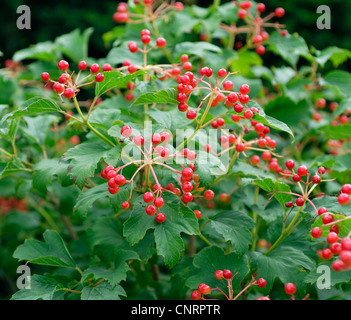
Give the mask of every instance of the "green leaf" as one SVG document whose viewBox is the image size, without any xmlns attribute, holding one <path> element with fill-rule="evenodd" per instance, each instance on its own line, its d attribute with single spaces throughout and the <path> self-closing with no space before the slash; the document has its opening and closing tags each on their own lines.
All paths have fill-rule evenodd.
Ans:
<svg viewBox="0 0 351 320">
<path fill-rule="evenodd" d="M 340 48 L 333 46 L 334 47 L 329 47 L 321 51 L 317 51 L 316 54 L 317 57 L 316 60 L 323 68 L 328 60 L 332 61 L 333 64 L 336 69 L 340 64 L 344 62 L 349 58 L 351 57 L 351 53 L 349 50 Z"/>
<path fill-rule="evenodd" d="M 40 97 L 33 97 L 22 104 L 20 110 L 13 112 L 11 116 L 12 118 L 36 114 L 48 112 L 62 112 L 62 109 L 53 101 L 52 100 Z"/>
<path fill-rule="evenodd" d="M 239 71 L 240 73 L 244 75 L 248 75 L 250 72 L 252 67 L 255 66 L 262 66 L 263 62 L 262 58 L 255 52 L 247 51 L 242 51 L 244 52 L 239 51 L 238 53 L 233 59 L 230 66 L 232 72 L 236 72 Z"/>
<path fill-rule="evenodd" d="M 127 261 L 131 260 L 140 259 L 137 253 L 129 249 L 127 250 L 122 250 L 118 249 L 113 251 L 115 260 L 114 258 L 113 268 L 110 268 L 98 266 L 91 266 L 83 272 L 82 279 L 86 279 L 92 275 L 93 275 L 96 280 L 104 278 L 103 279 L 107 280 L 110 285 L 114 287 L 114 286 L 118 285 L 121 281 L 126 280 L 127 273 L 130 269 L 129 265 L 128 265 Z"/>
<path fill-rule="evenodd" d="M 107 182 L 103 184 L 99 185 L 89 189 L 88 190 L 84 192 L 82 191 L 78 197 L 76 204 L 73 209 L 75 214 L 82 218 L 83 218 L 87 217 L 88 209 L 92 207 L 94 202 L 105 197 L 109 195 Z"/>
<path fill-rule="evenodd" d="M 214 246 L 203 249 L 195 255 L 193 264 L 196 269 L 193 275 L 186 280 L 186 285 L 192 289 L 196 289 L 200 283 L 205 283 L 212 288 L 219 287 L 223 292 L 228 292 L 227 282 L 222 280 L 217 280 L 214 276 L 215 271 L 227 269 L 232 271 L 233 275 L 237 273 L 232 282 L 234 290 L 239 290 L 241 282 L 245 278 L 249 271 L 248 260 L 246 256 L 239 256 L 234 253 L 226 254 L 219 247 Z"/>
<path fill-rule="evenodd" d="M 59 120 L 60 119 L 56 116 L 52 115 L 40 115 L 42 116 L 30 117 L 23 117 L 27 124 L 27 127 L 21 129 L 31 138 L 31 139 L 35 141 L 38 145 L 43 146 L 45 145 L 45 142 L 49 128 L 53 122 L 58 122 Z"/>
<path fill-rule="evenodd" d="M 104 76 L 105 76 L 104 81 L 96 83 L 95 91 L 95 95 L 96 97 L 100 96 L 110 90 L 114 88 L 123 88 L 127 87 L 128 83 L 139 76 L 145 74 L 145 72 L 141 70 L 131 74 L 125 75 L 117 71 L 113 71 L 103 72 Z"/>
<path fill-rule="evenodd" d="M 91 114 L 89 120 L 90 123 L 94 125 L 94 127 L 100 127 L 105 129 L 109 129 L 114 123 L 120 119 L 121 115 L 121 110 L 117 109 L 96 108 Z"/>
<path fill-rule="evenodd" d="M 267 173 L 251 165 L 241 161 L 239 161 L 235 163 L 232 169 L 232 173 L 247 176 L 252 176 L 257 177 L 274 179 L 274 175 L 270 173 Z"/>
<path fill-rule="evenodd" d="M 41 192 L 45 193 L 47 190 L 47 186 L 51 184 L 52 178 L 53 176 L 57 176 L 63 185 L 69 185 L 71 179 L 67 175 L 68 165 L 62 162 L 58 159 L 43 159 L 34 166 L 32 180 L 33 178 L 33 184 L 34 188 L 35 188 Z"/>
<path fill-rule="evenodd" d="M 131 216 L 124 224 L 124 233 L 129 243 L 133 246 L 145 237 L 147 230 L 154 229 L 157 253 L 163 256 L 165 261 L 165 264 L 172 268 L 176 264 L 180 257 L 180 253 L 184 248 L 183 239 L 180 237 L 180 233 L 192 234 L 195 235 L 199 233 L 197 219 L 193 211 L 182 204 L 176 196 L 167 194 L 163 194 L 165 204 L 162 208 L 162 213 L 166 214 L 166 220 L 162 223 L 156 223 L 155 218 L 147 215 L 145 211 L 146 206 L 141 195 L 134 206 Z"/>
<path fill-rule="evenodd" d="M 290 247 L 283 246 L 285 247 L 279 247 L 274 250 L 267 256 L 259 252 L 254 252 L 251 254 L 253 267 L 257 268 L 257 278 L 264 278 L 267 282 L 266 290 L 270 290 L 272 288 L 274 280 L 279 277 L 283 284 L 290 282 L 294 282 L 295 278 L 303 271 L 299 270 L 302 268 L 309 270 L 313 270 L 315 264 L 313 260 L 308 257 L 300 250 Z"/>
<path fill-rule="evenodd" d="M 95 287 L 84 287 L 82 291 L 81 300 L 120 300 L 120 296 L 126 296 L 126 292 L 124 290 L 121 286 L 117 286 L 113 288 L 108 284 L 107 283 L 103 283 Z"/>
<path fill-rule="evenodd" d="M 85 179 L 93 175 L 97 167 L 98 162 L 103 158 L 110 165 L 116 165 L 117 162 L 120 155 L 121 148 L 118 146 L 112 148 L 109 146 L 100 143 L 90 142 L 86 142 L 68 150 L 64 155 L 63 160 L 71 160 L 69 167 L 69 174 L 76 182 L 81 188 L 85 183 Z"/>
<path fill-rule="evenodd" d="M 331 119 L 335 119 L 338 116 L 342 114 L 346 111 L 351 109 L 351 98 L 347 98 L 347 99 L 342 100 L 340 104 L 338 106 L 336 110 L 334 111 L 332 116 Z"/>
<path fill-rule="evenodd" d="M 173 55 L 174 56 L 174 60 L 176 60 L 183 54 L 191 54 L 196 55 L 200 57 L 203 57 L 206 51 L 210 51 L 219 53 L 222 51 L 219 47 L 208 42 L 181 42 L 183 43 L 178 43 L 175 47 Z"/>
<path fill-rule="evenodd" d="M 341 70 L 333 70 L 326 74 L 324 77 L 325 82 L 333 87 L 336 87 L 339 91 L 340 93 L 346 97 L 349 97 L 351 94 L 350 90 L 351 82 L 351 74 L 345 71 Z"/>
<path fill-rule="evenodd" d="M 177 104 L 179 103 L 176 98 L 178 93 L 175 89 L 171 88 L 167 88 L 154 93 L 153 92 L 149 92 L 141 95 L 133 102 L 132 106 L 149 104 L 160 103 Z"/>
<path fill-rule="evenodd" d="M 54 279 L 50 277 L 41 275 L 33 275 L 30 279 L 30 289 L 25 288 L 18 291 L 11 297 L 11 300 L 52 300 L 55 292 L 59 289 L 63 288 L 63 285 L 59 283 Z"/>
<path fill-rule="evenodd" d="M 30 173 L 30 170 L 25 167 L 21 161 L 17 158 L 13 158 L 7 163 L 5 167 L 0 173 L 0 179 L 5 177 L 16 173 L 29 171 Z"/>
<path fill-rule="evenodd" d="M 129 60 L 132 64 L 137 65 L 143 65 L 143 54 L 139 51 L 133 54 L 131 54 L 129 49 L 128 48 L 128 43 L 124 43 L 123 46 L 112 48 L 109 52 L 106 58 L 106 62 L 110 63 L 111 64 L 122 64 L 125 60 Z"/>
<path fill-rule="evenodd" d="M 2 73 L 0 73 L 0 105 L 3 104 L 9 104 L 12 102 L 12 98 L 18 86 L 17 82 L 13 79 L 9 77 Z"/>
<path fill-rule="evenodd" d="M 286 184 L 282 183 L 278 180 L 274 181 L 270 178 L 266 178 L 262 180 L 258 179 L 254 181 L 259 187 L 267 192 L 273 192 L 277 191 L 277 192 L 274 197 L 276 198 L 284 209 L 286 208 L 285 205 L 287 202 L 291 200 L 291 195 L 284 193 L 278 193 L 281 192 L 291 192 L 290 187 Z"/>
<path fill-rule="evenodd" d="M 312 59 L 312 57 L 309 53 L 308 47 L 304 39 L 297 35 L 293 35 L 289 34 L 283 38 L 279 32 L 274 32 L 270 37 L 268 41 L 268 46 L 270 50 L 279 55 L 285 60 L 293 66 L 296 66 L 300 56 L 304 56 L 306 58 Z"/>
<path fill-rule="evenodd" d="M 21 61 L 26 59 L 30 59 L 41 60 L 51 62 L 57 62 L 59 55 L 57 47 L 54 43 L 50 41 L 49 41 L 38 43 L 35 45 L 28 48 L 17 51 L 14 55 L 12 59 L 16 62 Z"/>
<path fill-rule="evenodd" d="M 147 114 L 159 124 L 165 128 L 171 130 L 169 131 L 174 132 L 178 129 L 184 128 L 188 125 L 194 121 L 192 120 L 187 119 L 183 113 L 180 113 L 178 109 L 174 109 L 171 111 L 161 111 L 157 109 L 151 109 L 147 111 Z"/>
<path fill-rule="evenodd" d="M 81 34 L 79 28 L 67 34 L 61 36 L 57 38 L 55 42 L 64 54 L 75 62 L 77 63 L 82 60 L 86 59 L 88 56 L 88 46 L 90 37 L 93 32 L 93 28 L 88 28 Z"/>
<path fill-rule="evenodd" d="M 336 140 L 349 139 L 351 136 L 351 123 L 349 122 L 350 123 L 335 126 L 331 125 L 325 126 L 318 129 L 322 131 L 326 134 L 327 138 L 328 139 L 332 139 Z"/>
<path fill-rule="evenodd" d="M 225 241 L 230 241 L 235 250 L 239 255 L 243 255 L 248 249 L 249 245 L 252 241 L 251 229 L 255 227 L 255 222 L 249 217 L 245 214 L 237 211 L 228 211 L 219 213 L 211 218 L 210 227 L 216 230 L 220 234 L 222 235 Z"/>
<path fill-rule="evenodd" d="M 27 240 L 14 251 L 13 257 L 20 260 L 20 261 L 25 260 L 31 263 L 36 264 L 59 267 L 63 267 L 76 268 L 76 264 L 59 234 L 55 231 L 51 230 L 46 230 L 43 236 L 45 241 L 46 242 L 42 242 L 37 240 Z"/>
</svg>

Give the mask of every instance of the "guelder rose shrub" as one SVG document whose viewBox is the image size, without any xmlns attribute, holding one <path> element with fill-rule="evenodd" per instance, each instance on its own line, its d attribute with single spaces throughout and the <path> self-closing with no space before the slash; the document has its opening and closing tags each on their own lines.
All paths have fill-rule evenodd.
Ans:
<svg viewBox="0 0 351 320">
<path fill-rule="evenodd" d="M 111 14 L 117 26 L 102 36 L 109 50 L 105 58 L 97 59 L 88 56 L 88 43 L 92 30 L 76 30 L 52 40 L 18 51 L 0 72 L 1 233 L 3 238 L 1 254 L 5 272 L 15 279 L 18 263 L 27 263 L 31 270 L 31 288 L 2 293 L 16 299 L 244 299 L 253 300 L 288 299 L 297 300 L 342 298 L 351 280 L 350 153 L 350 97 L 351 75 L 342 69 L 344 62 L 351 56 L 350 51 L 336 47 L 310 48 L 303 38 L 285 28 L 283 7 L 268 13 L 265 4 L 252 1 L 215 2 L 208 8 L 188 7 L 177 1 L 144 1 L 118 4 L 116 12 Z M 319 267 L 330 271 L 328 282 L 338 290 L 322 291 Z"/>
</svg>

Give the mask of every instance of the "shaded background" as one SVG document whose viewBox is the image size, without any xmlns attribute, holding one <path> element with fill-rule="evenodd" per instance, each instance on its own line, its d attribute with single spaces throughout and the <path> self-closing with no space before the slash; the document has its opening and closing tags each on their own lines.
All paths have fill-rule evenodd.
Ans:
<svg viewBox="0 0 351 320">
<path fill-rule="evenodd" d="M 1 0 L 0 7 L 0 25 L 2 33 L 0 40 L 0 49 L 4 54 L 0 61 L 1 64 L 5 59 L 11 58 L 14 52 L 41 41 L 53 40 L 58 36 L 69 32 L 77 28 L 84 29 L 93 26 L 95 31 L 90 41 L 89 55 L 97 58 L 105 56 L 107 51 L 101 38 L 102 34 L 110 30 L 117 25 L 112 19 L 112 15 L 115 11 L 117 5 L 120 1 L 105 0 L 101 1 L 73 0 L 60 1 L 20 0 Z M 282 20 L 290 32 L 297 32 L 305 39 L 307 43 L 319 49 L 334 45 L 344 48 L 351 49 L 350 33 L 351 29 L 348 19 L 351 15 L 351 0 L 338 0 L 263 0 L 269 13 L 280 5 L 286 9 L 286 15 Z M 316 21 L 319 16 L 315 11 L 319 5 L 327 5 L 331 8 L 332 16 L 332 25 L 330 30 L 317 30 Z M 16 21 L 19 16 L 16 12 L 17 7 L 21 5 L 27 5 L 31 8 L 32 30 L 19 30 L 16 26 Z M 195 4 L 205 7 L 211 4 L 211 0 L 182 0 L 188 4 Z M 230 1 L 222 1 L 222 3 Z"/>
</svg>

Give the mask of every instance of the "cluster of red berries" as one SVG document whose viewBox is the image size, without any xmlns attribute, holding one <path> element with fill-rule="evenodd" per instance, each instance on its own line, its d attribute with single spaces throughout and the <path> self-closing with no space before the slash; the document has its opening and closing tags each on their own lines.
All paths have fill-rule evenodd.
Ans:
<svg viewBox="0 0 351 320">
<path fill-rule="evenodd" d="M 0 199 L 0 214 L 6 214 L 11 212 L 15 210 L 18 211 L 22 212 L 26 212 L 27 211 L 27 207 L 26 202 L 24 199 L 18 199 L 14 197 L 10 197 L 8 198 L 4 196 L 1 196 Z"/>
<path fill-rule="evenodd" d="M 239 1 L 241 2 L 234 1 L 234 4 L 239 8 L 238 13 L 238 17 L 246 23 L 246 25 L 238 27 L 236 26 L 229 26 L 222 24 L 221 28 L 229 32 L 236 33 L 245 33 L 249 35 L 248 39 L 250 46 L 253 46 L 256 50 L 257 54 L 262 55 L 266 52 L 265 51 L 264 42 L 269 39 L 269 34 L 265 29 L 268 27 L 272 27 L 279 31 L 281 35 L 285 37 L 288 33 L 287 30 L 281 28 L 286 26 L 275 23 L 269 23 L 268 21 L 275 17 L 282 18 L 285 14 L 285 10 L 282 8 L 276 8 L 274 12 L 271 13 L 263 18 L 262 15 L 266 10 L 266 7 L 264 3 L 257 3 L 255 15 L 254 16 L 250 10 L 254 4 L 250 1 Z M 242 46 L 242 42 L 238 42 L 234 45 L 236 49 L 240 49 Z"/>
<path fill-rule="evenodd" d="M 62 100 L 62 96 L 68 99 L 73 98 L 79 90 L 80 87 L 85 86 L 91 84 L 95 82 L 103 82 L 105 77 L 104 74 L 99 72 L 101 67 L 95 63 L 90 66 L 90 74 L 87 76 L 79 80 L 80 75 L 82 71 L 86 70 L 88 66 L 86 62 L 84 61 L 79 62 L 78 67 L 80 71 L 79 72 L 76 78 L 74 78 L 73 73 L 69 74 L 68 71 L 69 67 L 69 63 L 65 60 L 61 60 L 58 64 L 58 69 L 64 72 L 59 77 L 57 81 L 50 80 L 50 74 L 44 71 L 41 75 L 42 80 L 46 82 L 50 81 L 52 84 L 52 88 Z M 112 69 L 111 65 L 105 63 L 102 67 L 102 71 L 111 71 Z M 94 81 L 87 82 L 83 82 L 94 74 Z"/>
<path fill-rule="evenodd" d="M 128 4 L 124 2 L 119 3 L 115 12 L 112 17 L 115 22 L 122 24 L 127 23 L 131 23 L 135 24 L 140 23 L 145 23 L 145 20 L 156 20 L 167 16 L 167 13 L 172 10 L 177 11 L 181 11 L 185 8 L 182 2 L 176 2 L 172 1 L 169 5 L 168 1 L 163 1 L 159 9 L 153 8 L 153 4 L 157 1 L 149 0 L 145 0 L 141 1 L 137 0 L 133 0 L 136 5 L 141 5 L 145 6 L 145 15 L 141 15 L 139 12 L 134 14 L 128 10 Z"/>
<path fill-rule="evenodd" d="M 146 50 L 146 46 L 150 44 L 151 40 L 151 32 L 147 29 L 143 29 L 140 34 L 141 41 L 144 45 Z M 138 51 L 144 52 L 146 51 L 138 47 L 137 43 L 133 41 L 131 41 L 128 43 L 128 47 L 131 53 L 135 53 Z M 156 47 L 161 48 L 165 46 L 166 45 L 166 41 L 164 38 L 160 37 L 156 39 L 156 45 L 153 47 L 149 49 L 149 51 Z"/>
<path fill-rule="evenodd" d="M 296 287 L 294 283 L 287 283 L 284 287 L 286 294 L 290 295 L 292 300 L 295 300 L 294 294 L 296 293 Z M 272 300 L 268 297 L 270 296 L 263 296 L 256 299 L 257 300 Z"/>
<path fill-rule="evenodd" d="M 199 284 L 198 288 L 191 293 L 191 298 L 194 300 L 206 300 L 204 296 L 211 294 L 211 291 L 217 290 L 221 292 L 228 300 L 235 300 L 250 287 L 253 285 L 257 285 L 260 288 L 264 288 L 267 283 L 265 279 L 261 278 L 255 280 L 253 276 L 253 278 L 248 286 L 235 297 L 233 295 L 232 282 L 233 278 L 237 275 L 237 273 L 233 275 L 229 269 L 223 270 L 216 270 L 214 275 L 217 280 L 225 279 L 228 283 L 228 295 L 224 293 L 221 289 L 217 288 L 212 288 L 208 285 L 204 283 Z"/>
<path fill-rule="evenodd" d="M 148 191 L 142 196 L 145 203 L 149 204 L 145 210 L 148 215 L 152 216 L 156 214 L 155 220 L 160 223 L 165 222 L 165 215 L 159 210 L 165 204 L 162 196 L 162 192 L 166 191 L 181 197 L 181 201 L 186 205 L 194 200 L 192 192 L 201 192 L 205 189 L 200 188 L 199 178 L 198 174 L 194 174 L 195 168 L 195 164 L 191 162 L 187 168 L 180 163 L 183 167 L 182 171 L 177 170 L 162 162 L 162 159 L 167 159 L 174 158 L 177 162 L 180 157 L 185 158 L 190 161 L 195 160 L 197 156 L 196 152 L 190 150 L 186 147 L 179 153 L 171 154 L 170 150 L 167 146 L 171 137 L 168 132 L 158 133 L 154 133 L 151 138 L 150 148 L 147 148 L 144 136 L 140 135 L 136 135 L 132 139 L 132 128 L 126 124 L 121 130 L 121 134 L 123 138 L 128 138 L 140 151 L 143 155 L 145 159 L 132 161 L 118 168 L 109 166 L 102 170 L 101 177 L 108 180 L 108 189 L 111 194 L 115 194 L 119 192 L 119 187 L 127 183 L 133 184 L 133 181 L 137 173 L 143 168 L 149 168 L 153 175 L 155 183 L 152 188 L 153 192 Z M 152 165 L 162 166 L 174 172 L 177 176 L 181 188 L 175 188 L 172 183 L 168 184 L 165 188 L 158 182 L 157 176 Z M 122 170 L 130 164 L 140 164 L 140 166 L 136 171 L 131 179 L 127 180 L 122 174 Z M 212 190 L 205 190 L 203 195 L 204 199 L 209 201 L 213 199 L 215 194 Z M 128 200 L 121 205 L 125 209 L 129 208 L 129 203 L 132 193 L 132 189 Z M 198 210 L 195 210 L 196 217 L 200 219 L 202 213 Z"/>
<path fill-rule="evenodd" d="M 325 109 L 327 105 L 327 101 L 323 98 L 318 98 L 316 101 L 315 106 L 315 110 L 312 115 L 313 119 L 317 122 L 320 122 L 323 118 L 321 113 L 318 111 Z M 349 109 L 345 111 L 340 115 L 336 117 L 335 118 L 331 123 L 332 126 L 344 125 L 348 123 L 350 121 L 349 117 L 351 113 L 351 109 Z M 333 112 L 338 108 L 338 103 L 336 102 L 331 102 L 329 105 L 329 109 L 332 113 Z"/>
</svg>

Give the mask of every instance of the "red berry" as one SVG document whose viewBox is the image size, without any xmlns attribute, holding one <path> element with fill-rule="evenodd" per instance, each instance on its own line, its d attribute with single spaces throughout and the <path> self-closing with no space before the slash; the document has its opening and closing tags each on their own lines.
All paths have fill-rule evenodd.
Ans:
<svg viewBox="0 0 351 320">
<path fill-rule="evenodd" d="M 341 193 L 338 197 L 338 199 L 337 199 L 340 205 L 348 205 L 350 201 L 350 199 L 349 195 L 345 193 Z"/>
<path fill-rule="evenodd" d="M 294 205 L 292 201 L 287 202 L 285 205 L 288 209 L 289 208 L 293 207 L 293 205 Z"/>
<path fill-rule="evenodd" d="M 161 142 L 161 135 L 158 133 L 156 133 L 152 135 L 152 142 L 155 144 L 157 144 Z"/>
<path fill-rule="evenodd" d="M 57 92 L 59 94 L 63 93 L 65 89 L 64 85 L 55 82 L 53 85 L 53 90 Z"/>
<path fill-rule="evenodd" d="M 163 38 L 161 37 L 156 40 L 156 45 L 160 48 L 165 46 L 166 44 L 166 40 Z"/>
<path fill-rule="evenodd" d="M 124 137 L 128 137 L 130 136 L 132 132 L 132 128 L 130 126 L 126 125 L 122 127 L 121 131 L 121 135 Z"/>
<path fill-rule="evenodd" d="M 46 72 L 43 72 L 41 75 L 42 80 L 44 81 L 48 81 L 50 78 L 50 74 Z"/>
<path fill-rule="evenodd" d="M 187 193 L 184 193 L 181 199 L 184 203 L 188 203 L 193 201 L 193 195 L 189 192 L 185 192 Z"/>
<path fill-rule="evenodd" d="M 326 239 L 328 243 L 332 244 L 338 242 L 339 238 L 337 234 L 335 232 L 331 232 L 327 235 Z"/>
<path fill-rule="evenodd" d="M 67 70 L 69 67 L 69 63 L 67 61 L 63 60 L 61 60 L 60 62 L 59 60 L 58 67 L 59 69 L 63 71 Z"/>
<path fill-rule="evenodd" d="M 197 114 L 195 110 L 188 110 L 186 115 L 188 119 L 192 120 L 196 118 Z"/>
<path fill-rule="evenodd" d="M 235 147 L 236 151 L 240 153 L 241 152 L 245 151 L 245 147 L 246 148 L 244 144 L 242 143 L 237 143 Z"/>
<path fill-rule="evenodd" d="M 225 81 L 223 84 L 223 88 L 227 91 L 228 91 L 232 90 L 233 86 L 233 83 L 230 81 Z"/>
<path fill-rule="evenodd" d="M 343 185 L 341 189 L 342 193 L 346 194 L 351 195 L 351 184 L 346 184 L 344 185 Z"/>
<path fill-rule="evenodd" d="M 245 94 L 241 94 L 239 97 L 239 101 L 243 104 L 247 104 L 248 103 L 250 98 L 249 97 L 249 96 Z"/>
<path fill-rule="evenodd" d="M 155 206 L 151 205 L 148 205 L 145 210 L 147 214 L 147 215 L 151 216 L 155 214 L 157 210 Z"/>
<path fill-rule="evenodd" d="M 198 210 L 194 210 L 195 216 L 198 218 L 196 219 L 200 219 L 202 215 L 201 211 Z"/>
<path fill-rule="evenodd" d="M 229 270 L 227 269 L 223 271 L 223 277 L 228 280 L 229 279 L 232 277 L 232 272 Z"/>
<path fill-rule="evenodd" d="M 138 135 L 134 137 L 134 143 L 138 146 L 144 145 L 144 141 L 145 141 L 143 136 L 142 135 Z"/>
<path fill-rule="evenodd" d="M 265 53 L 266 49 L 265 48 L 263 45 L 259 45 L 256 49 L 256 53 L 260 55 L 266 54 Z"/>
<path fill-rule="evenodd" d="M 271 155 L 270 152 L 266 151 L 264 152 L 263 152 L 261 156 L 264 161 L 268 161 L 271 159 Z"/>
<path fill-rule="evenodd" d="M 158 208 L 161 208 L 164 204 L 164 199 L 161 197 L 156 197 L 154 201 L 154 205 Z"/>
<path fill-rule="evenodd" d="M 326 248 L 328 249 L 324 249 L 322 252 L 322 255 L 324 259 L 328 260 L 332 258 L 333 257 L 333 253 L 330 249 Z"/>
<path fill-rule="evenodd" d="M 337 255 L 339 255 L 342 250 L 342 248 L 341 244 L 337 242 L 333 242 L 332 244 L 331 242 L 330 248 L 333 253 Z"/>
<path fill-rule="evenodd" d="M 193 175 L 193 170 L 189 168 L 184 168 L 182 172 L 182 177 L 186 180 L 190 181 L 192 179 Z"/>
<path fill-rule="evenodd" d="M 244 113 L 245 120 L 246 119 L 251 119 L 253 116 L 253 112 L 250 110 L 246 110 Z"/>
<path fill-rule="evenodd" d="M 276 8 L 275 11 L 275 15 L 280 18 L 284 16 L 285 14 L 285 10 L 282 8 Z"/>
<path fill-rule="evenodd" d="M 264 288 L 266 286 L 267 282 L 265 279 L 261 278 L 260 277 L 257 281 L 257 286 L 260 288 Z"/>
<path fill-rule="evenodd" d="M 287 168 L 291 170 L 292 169 L 295 167 L 295 162 L 293 160 L 289 159 L 290 160 L 287 160 L 285 164 Z"/>
<path fill-rule="evenodd" d="M 191 294 L 191 299 L 194 300 L 200 300 L 201 298 L 201 294 L 198 290 L 194 290 Z"/>
<path fill-rule="evenodd" d="M 99 65 L 95 63 L 96 64 L 92 64 L 90 67 L 90 71 L 93 73 L 98 73 L 100 69 L 100 66 Z"/>
<path fill-rule="evenodd" d="M 225 120 L 223 118 L 219 118 L 217 119 L 217 123 L 219 126 L 223 126 L 225 124 Z"/>
<path fill-rule="evenodd" d="M 117 185 L 122 186 L 126 183 L 126 178 L 122 175 L 120 174 L 115 176 L 115 181 Z"/>
<path fill-rule="evenodd" d="M 328 210 L 328 209 L 324 207 L 322 207 L 318 210 L 318 214 L 319 216 L 329 211 Z"/>
<path fill-rule="evenodd" d="M 333 270 L 337 272 L 342 270 L 344 267 L 344 263 L 340 260 L 337 260 L 333 261 L 333 262 L 331 266 Z"/>
<path fill-rule="evenodd" d="M 162 213 L 160 213 L 155 216 L 155 220 L 159 223 L 163 223 L 164 222 L 166 218 L 164 214 Z"/>
<path fill-rule="evenodd" d="M 329 214 L 324 214 L 322 218 L 323 223 L 326 224 L 331 223 L 334 219 L 333 215 Z"/>
<path fill-rule="evenodd" d="M 339 256 L 341 261 L 346 265 L 348 266 L 351 265 L 351 251 L 346 250 L 342 250 Z"/>
<path fill-rule="evenodd" d="M 106 63 L 106 65 L 105 63 L 102 67 L 102 70 L 105 72 L 111 71 L 112 70 L 112 66 L 111 65 Z"/>
<path fill-rule="evenodd" d="M 124 209 L 128 209 L 129 207 L 130 206 L 128 201 L 124 201 L 122 204 L 122 208 Z"/>
<path fill-rule="evenodd" d="M 307 167 L 303 165 L 301 166 L 299 166 L 297 170 L 298 175 L 302 176 L 300 177 L 307 175 L 308 171 Z"/>
<path fill-rule="evenodd" d="M 247 11 L 243 9 L 239 9 L 238 14 L 239 19 L 244 19 L 246 17 L 247 13 Z"/>
<path fill-rule="evenodd" d="M 284 288 L 286 293 L 289 295 L 293 295 L 296 291 L 296 286 L 292 283 L 288 283 L 284 286 L 286 287 Z"/>
<path fill-rule="evenodd" d="M 180 59 L 182 60 L 180 61 L 184 63 L 187 62 L 189 57 L 187 56 L 189 55 L 183 54 Z"/>
<path fill-rule="evenodd" d="M 118 187 L 114 188 L 109 187 L 108 190 L 111 194 L 117 194 L 119 191 L 119 187 L 117 186 Z"/>
<path fill-rule="evenodd" d="M 191 192 L 193 190 L 193 186 L 191 182 L 187 181 L 185 182 L 184 182 L 182 186 L 182 190 L 185 192 Z"/>
<path fill-rule="evenodd" d="M 223 271 L 221 270 L 216 270 L 214 275 L 217 280 L 219 280 L 223 279 Z"/>
<path fill-rule="evenodd" d="M 251 163 L 255 165 L 259 163 L 260 161 L 260 157 L 256 155 L 255 155 L 251 157 Z"/>
<path fill-rule="evenodd" d="M 151 40 L 151 39 L 150 35 L 142 35 L 141 38 L 141 42 L 145 45 L 149 44 Z"/>
<path fill-rule="evenodd" d="M 75 93 L 73 89 L 72 88 L 68 88 L 64 90 L 63 95 L 65 98 L 69 99 L 74 97 L 75 95 Z"/>
<path fill-rule="evenodd" d="M 213 199 L 215 194 L 214 193 L 212 190 L 207 190 L 204 192 L 204 196 L 205 200 L 209 200 L 208 201 Z"/>
<path fill-rule="evenodd" d="M 243 84 L 242 86 L 241 84 L 240 90 L 239 88 L 241 94 L 246 95 L 250 92 L 250 86 L 247 84 Z"/>
<path fill-rule="evenodd" d="M 150 203 L 154 200 L 154 196 L 152 192 L 147 192 L 143 194 L 143 199 L 145 203 Z"/>
<path fill-rule="evenodd" d="M 256 9 L 257 7 L 257 11 L 261 13 L 263 13 L 265 10 L 266 9 L 265 4 L 261 3 L 258 3 Z"/>
<path fill-rule="evenodd" d="M 321 181 L 321 177 L 317 175 L 316 175 L 312 177 L 312 182 L 315 184 L 319 184 Z"/>
<path fill-rule="evenodd" d="M 223 68 L 224 69 L 220 69 L 218 72 L 218 76 L 221 77 L 225 77 L 227 74 L 227 70 Z"/>
<path fill-rule="evenodd" d="M 103 81 L 105 77 L 104 74 L 100 73 L 98 73 L 97 75 L 96 73 L 95 80 L 98 82 L 102 82 Z"/>
<path fill-rule="evenodd" d="M 81 70 L 85 70 L 87 68 L 87 64 L 86 61 L 80 61 L 78 65 L 78 68 Z"/>
<path fill-rule="evenodd" d="M 351 251 L 351 239 L 349 238 L 343 238 L 341 241 L 342 249 L 345 250 Z"/>
<path fill-rule="evenodd" d="M 314 227 L 311 232 L 312 237 L 315 238 L 319 238 L 321 237 L 323 233 L 322 229 L 318 227 Z"/>
<path fill-rule="evenodd" d="M 244 108 L 243 105 L 242 105 L 238 103 L 237 102 L 234 106 L 234 108 L 235 112 L 240 113 L 242 112 Z M 245 112 L 244 115 L 245 117 Z M 248 111 L 250 111 L 249 109 Z"/>
</svg>

